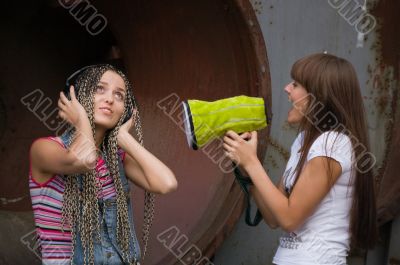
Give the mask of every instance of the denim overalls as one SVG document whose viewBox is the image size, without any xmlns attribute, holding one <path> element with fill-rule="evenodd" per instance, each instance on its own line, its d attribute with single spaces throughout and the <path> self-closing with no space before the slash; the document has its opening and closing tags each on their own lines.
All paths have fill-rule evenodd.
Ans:
<svg viewBox="0 0 400 265">
<path fill-rule="evenodd" d="M 100 217 L 99 215 L 101 243 L 94 238 L 94 261 L 96 265 L 101 264 L 107 265 L 130 264 L 122 261 L 122 253 L 117 243 L 117 209 L 116 199 L 99 199 L 99 207 Z M 140 249 L 134 227 L 132 205 L 129 193 L 130 189 L 128 181 L 126 177 L 121 158 L 119 156 L 119 170 L 121 182 L 127 199 L 130 227 L 132 236 L 129 245 L 130 251 L 129 256 L 129 260 L 134 264 L 140 260 Z M 74 251 L 73 264 L 83 264 L 83 260 L 84 255 L 79 232 L 77 230 L 76 241 L 74 247 Z M 65 146 L 67 146 L 68 140 L 71 136 L 69 130 L 60 136 Z M 81 190 L 82 177 L 81 174 L 78 178 L 78 182 Z M 102 209 L 104 206 L 104 215 L 102 216 Z"/>
</svg>

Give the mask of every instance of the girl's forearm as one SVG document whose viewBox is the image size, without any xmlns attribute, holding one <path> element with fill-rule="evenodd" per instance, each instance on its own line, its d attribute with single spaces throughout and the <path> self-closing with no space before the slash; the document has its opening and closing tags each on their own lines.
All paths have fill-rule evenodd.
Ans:
<svg viewBox="0 0 400 265">
<path fill-rule="evenodd" d="M 74 154 L 74 155 L 80 163 L 83 163 L 86 167 L 91 169 L 95 167 L 97 158 L 97 155 L 95 143 L 92 130 L 90 123 L 88 119 L 82 121 L 79 125 L 76 126 L 76 134 L 74 139 L 69 149 L 70 152 Z"/>
<path fill-rule="evenodd" d="M 168 187 L 177 187 L 177 182 L 175 177 L 171 170 L 162 162 L 156 157 L 142 146 L 128 133 L 122 133 L 119 137 L 119 144 L 122 149 L 128 154 L 135 159 L 141 168 L 147 181 L 152 189 L 157 190 L 164 190 Z"/>
<path fill-rule="evenodd" d="M 250 192 L 254 199 L 259 209 L 262 214 L 264 221 L 273 229 L 277 228 L 279 227 L 278 223 L 275 218 L 271 212 L 268 208 L 263 201 L 262 197 L 260 193 L 256 188 L 252 187 L 250 187 Z"/>
<path fill-rule="evenodd" d="M 259 160 L 250 163 L 244 168 L 248 174 L 251 178 L 254 184 L 254 190 L 255 198 L 259 201 L 259 205 L 263 209 L 265 209 L 266 216 L 271 223 L 273 225 L 275 220 L 277 226 L 279 226 L 286 230 L 290 230 L 290 225 L 288 221 L 289 220 L 288 215 L 289 209 L 288 204 L 288 200 L 278 189 L 272 182 L 263 167 Z M 269 216 L 272 218 L 268 218 Z"/>
</svg>

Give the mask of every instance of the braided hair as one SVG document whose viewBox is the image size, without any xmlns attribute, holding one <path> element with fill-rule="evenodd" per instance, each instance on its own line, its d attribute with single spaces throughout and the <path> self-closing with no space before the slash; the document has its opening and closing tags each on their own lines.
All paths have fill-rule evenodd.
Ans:
<svg viewBox="0 0 400 265">
<path fill-rule="evenodd" d="M 110 70 L 120 75 L 125 84 L 126 90 L 126 96 L 124 104 L 124 111 L 115 127 L 107 131 L 100 147 L 100 151 L 105 157 L 105 161 L 113 180 L 116 192 L 117 216 L 117 241 L 122 253 L 122 257 L 124 261 L 129 263 L 129 246 L 134 243 L 129 239 L 133 238 L 130 227 L 128 205 L 122 183 L 119 174 L 118 155 L 117 136 L 120 128 L 125 118 L 130 110 L 137 109 L 133 112 L 135 123 L 135 128 L 139 143 L 143 146 L 143 137 L 139 114 L 129 81 L 123 72 L 108 64 L 89 67 L 80 74 L 75 85 L 77 93 L 77 99 L 87 112 L 94 138 L 95 138 L 94 109 L 94 98 L 97 85 L 104 73 Z M 72 250 L 71 261 L 74 254 L 74 247 L 77 237 L 78 232 L 82 243 L 84 258 L 84 264 L 94 264 L 94 240 L 100 240 L 100 228 L 101 224 L 99 220 L 100 212 L 100 208 L 98 202 L 98 195 L 101 190 L 102 186 L 96 175 L 96 170 L 94 169 L 82 174 L 68 175 L 64 175 L 65 185 L 65 190 L 63 196 L 64 201 L 62 211 L 62 225 L 69 224 L 71 228 L 72 240 Z M 77 133 L 73 127 L 70 132 L 72 136 L 66 146 L 70 146 Z M 145 200 L 154 199 L 151 193 L 146 192 Z M 142 231 L 148 231 L 151 225 L 152 219 L 144 223 L 150 223 Z M 153 212 L 154 208 L 149 209 L 145 201 L 145 212 Z M 81 191 L 79 187 L 78 175 L 82 175 L 81 182 Z M 148 238 L 148 234 L 143 236 Z M 145 243 L 147 246 L 147 239 Z"/>
</svg>

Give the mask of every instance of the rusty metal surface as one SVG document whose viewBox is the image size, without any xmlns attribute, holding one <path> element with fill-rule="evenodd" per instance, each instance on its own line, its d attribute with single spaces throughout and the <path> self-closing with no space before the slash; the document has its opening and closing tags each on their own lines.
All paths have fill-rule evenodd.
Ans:
<svg viewBox="0 0 400 265">
<path fill-rule="evenodd" d="M 177 175 L 180 187 L 176 193 L 158 199 L 156 220 L 150 245 L 151 255 L 148 260 L 149 264 L 171 264 L 180 261 L 173 255 L 156 239 L 156 235 L 172 226 L 178 227 L 181 233 L 189 238 L 188 246 L 192 243 L 202 250 L 202 255 L 211 256 L 233 227 L 240 215 L 242 207 L 241 192 L 233 183 L 233 176 L 224 174 L 200 151 L 195 152 L 188 150 L 182 130 L 157 107 L 156 103 L 172 93 L 176 93 L 180 99 L 194 98 L 208 100 L 213 100 L 240 94 L 261 95 L 268 99 L 269 87 L 268 64 L 260 32 L 253 14 L 254 23 L 250 28 L 246 22 L 253 12 L 250 5 L 244 1 L 238 1 L 238 5 L 232 1 L 171 1 L 167 3 L 159 1 L 122 1 L 103 11 L 110 20 L 110 25 L 119 43 L 131 78 L 134 82 L 135 93 L 142 108 L 144 120 L 144 131 L 147 147 L 169 165 Z M 174 120 L 180 120 L 178 110 L 172 114 Z M 259 150 L 261 155 L 265 152 L 265 146 Z M 99 7 L 106 2 L 97 1 Z M 136 201 L 141 201 L 140 196 L 135 196 Z M 238 7 L 242 7 L 242 13 Z"/>
<path fill-rule="evenodd" d="M 378 80 L 379 84 L 375 87 L 380 88 L 377 106 L 378 111 L 385 108 L 389 105 L 390 109 L 385 118 L 388 121 L 387 126 L 387 133 L 385 137 L 386 151 L 377 179 L 379 185 L 378 208 L 378 220 L 381 225 L 391 220 L 400 214 L 400 181 L 398 173 L 400 168 L 399 166 L 400 156 L 400 112 L 399 106 L 400 74 L 400 35 L 397 33 L 400 32 L 400 24 L 398 21 L 398 12 L 400 9 L 400 2 L 393 0 L 380 0 L 373 8 L 371 12 L 377 17 L 379 24 L 377 31 L 378 37 L 376 43 L 376 47 L 378 56 L 378 66 L 382 69 L 392 69 L 393 74 L 384 76 Z M 388 95 L 391 91 L 392 95 Z"/>
<path fill-rule="evenodd" d="M 22 4 L 14 2 L 9 2 L 3 6 L 4 13 L 1 19 L 0 28 L 2 39 L 0 46 L 0 101 L 5 105 L 0 107 L 0 135 L 0 156 L 2 168 L 0 183 L 0 264 L 40 264 L 40 260 L 35 255 L 37 245 L 34 234 L 35 229 L 28 187 L 29 161 L 29 148 L 33 140 L 39 137 L 54 135 L 55 131 L 47 129 L 45 117 L 57 107 L 58 94 L 63 88 L 66 76 L 82 65 L 92 63 L 97 59 L 105 59 L 112 43 L 112 37 L 107 30 L 95 37 L 89 35 L 81 25 L 72 18 L 70 14 L 61 8 L 49 8 L 45 1 L 27 1 Z M 22 104 L 21 99 L 29 93 L 38 89 L 43 93 L 42 99 L 52 101 L 46 110 L 43 105 L 35 114 Z M 42 101 L 38 97 L 36 103 Z"/>
<path fill-rule="evenodd" d="M 190 239 L 190 243 L 197 244 L 206 256 L 210 256 L 227 237 L 239 218 L 242 208 L 241 193 L 233 183 L 233 176 L 220 174 L 219 169 L 204 154 L 187 150 L 183 134 L 170 118 L 157 108 L 156 101 L 174 91 L 182 98 L 190 97 L 208 99 L 230 96 L 238 92 L 265 96 L 274 103 L 274 123 L 265 134 L 271 133 L 268 143 L 261 137 L 259 155 L 264 156 L 265 145 L 269 146 L 264 162 L 265 167 L 273 179 L 278 179 L 288 157 L 290 145 L 297 131 L 283 122 L 289 103 L 282 103 L 282 88 L 290 79 L 288 72 L 293 61 L 308 53 L 325 50 L 349 59 L 358 71 L 367 109 L 373 150 L 378 159 L 376 177 L 380 190 L 378 200 L 379 220 L 381 224 L 390 222 L 400 211 L 399 167 L 400 155 L 399 65 L 400 31 L 396 12 L 400 11 L 399 1 L 391 0 L 367 1 L 377 3 L 368 7 L 371 13 L 378 19 L 379 27 L 366 37 L 364 48 L 355 48 L 356 32 L 327 2 L 314 0 L 308 6 L 296 1 L 288 3 L 276 0 L 253 0 L 253 10 L 247 1 L 173 1 L 166 4 L 159 1 L 102 1 L 92 2 L 107 18 L 112 33 L 116 38 L 144 115 L 145 143 L 148 148 L 165 161 L 177 172 L 181 187 L 177 193 L 158 198 L 157 213 L 150 252 L 167 263 L 177 261 L 156 239 L 157 234 L 174 224 Z M 4 108 L 0 104 L 0 157 L 6 166 L 0 179 L 0 209 L 17 210 L 30 210 L 30 203 L 27 191 L 27 163 L 22 161 L 27 158 L 28 147 L 33 138 L 49 134 L 48 130 L 19 102 L 20 98 L 34 87 L 41 88 L 53 101 L 66 75 L 81 65 L 103 57 L 106 50 L 110 48 L 111 38 L 92 37 L 55 1 L 48 0 L 52 8 L 47 9 L 33 1 L 22 6 L 8 2 L 7 6 L 14 5 L 13 9 L 5 9 L 0 27 L 6 40 L 1 44 L 0 93 Z M 224 259 L 240 263 L 244 261 L 271 261 L 279 234 L 262 226 L 251 230 L 239 223 L 225 252 L 221 252 Z M 264 49 L 264 40 L 269 50 L 273 92 L 270 92 L 268 61 Z M 139 230 L 142 216 L 142 205 L 136 205 L 135 212 Z M 142 201 L 141 193 L 135 190 L 135 201 Z M 174 120 L 179 120 L 179 111 L 173 114 Z M 21 17 L 12 17 L 17 9 Z M 188 216 L 182 213 L 186 210 L 192 213 Z M 258 23 L 264 31 L 261 35 Z"/>
<path fill-rule="evenodd" d="M 0 158 L 3 166 L 0 181 L 0 210 L 24 211 L 31 210 L 31 205 L 28 188 L 29 158 L 28 154 L 31 141 L 40 136 L 46 136 L 51 133 L 40 119 L 45 117 L 47 113 L 57 107 L 56 103 L 57 95 L 62 88 L 66 74 L 85 61 L 90 61 L 93 57 L 102 56 L 104 45 L 96 43 L 97 40 L 104 40 L 103 35 L 92 39 L 79 24 L 74 22 L 68 14 L 47 8 L 42 2 L 28 2 L 21 6 L 11 2 L 4 6 L 5 13 L 2 17 L 1 30 L 2 38 L 0 53 L 1 62 L 0 75 L 0 100 L 4 105 L 0 112 L 1 117 L 0 134 Z M 35 89 L 40 89 L 44 94 L 43 98 L 50 98 L 53 104 L 46 110 L 43 105 L 36 116 L 21 103 L 21 98 Z M 87 45 L 80 45 L 76 43 L 83 43 Z"/>
<path fill-rule="evenodd" d="M 235 182 L 232 174 L 226 174 L 202 151 L 191 151 L 187 146 L 184 134 L 179 125 L 182 120 L 177 105 L 181 100 L 189 98 L 212 100 L 242 94 L 265 97 L 268 111 L 271 105 L 269 70 L 263 37 L 250 4 L 245 0 L 230 1 L 224 0 L 168 1 L 103 1 L 91 2 L 108 20 L 107 32 L 91 37 L 80 24 L 63 8 L 51 1 L 44 1 L 37 5 L 25 5 L 20 11 L 26 15 L 23 21 L 7 16 L 3 28 L 4 36 L 10 36 L 10 41 L 3 44 L 2 52 L 9 52 L 3 58 L 1 76 L 5 89 L 1 91 L 7 115 L 12 122 L 7 124 L 2 141 L 1 159 L 10 166 L 3 173 L 14 178 L 1 178 L 0 197 L 13 198 L 23 196 L 24 201 L 0 205 L 2 210 L 31 210 L 28 187 L 28 153 L 30 144 L 35 138 L 52 134 L 34 114 L 21 104 L 20 99 L 36 88 L 40 88 L 45 96 L 56 102 L 58 93 L 62 86 L 66 75 L 82 65 L 94 62 L 113 54 L 120 56 L 126 68 L 141 110 L 144 127 L 145 146 L 169 166 L 178 177 L 179 189 L 173 194 L 157 197 L 156 216 L 150 241 L 149 255 L 145 264 L 172 264 L 181 262 L 156 238 L 160 233 L 173 226 L 177 227 L 182 235 L 187 236 L 188 242 L 182 249 L 192 244 L 199 248 L 204 256 L 211 257 L 233 228 L 240 217 L 243 207 L 243 194 Z M 136 230 L 140 231 L 143 213 L 143 193 L 134 188 Z M 157 104 L 173 92 L 180 98 L 166 111 Z M 260 135 L 259 156 L 263 158 L 267 143 L 262 141 L 269 132 L 267 128 Z M 11 13 L 18 7 L 11 5 L 7 9 Z M 26 79 L 15 79 L 16 75 Z M 25 158 L 18 161 L 14 157 Z"/>
</svg>

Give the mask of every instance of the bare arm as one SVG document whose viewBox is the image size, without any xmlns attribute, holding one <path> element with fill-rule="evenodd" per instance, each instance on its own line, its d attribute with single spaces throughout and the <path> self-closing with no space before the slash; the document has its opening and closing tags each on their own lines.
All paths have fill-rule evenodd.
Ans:
<svg viewBox="0 0 400 265">
<path fill-rule="evenodd" d="M 136 141 L 133 136 L 126 131 L 121 126 L 118 138 L 118 144 L 126 153 L 124 163 L 124 167 L 127 177 L 136 184 L 148 191 L 161 194 L 165 194 L 176 190 L 177 186 L 177 181 L 174 175 L 170 169 L 156 157 L 147 150 Z M 127 122 L 133 122 L 131 120 Z"/>
<path fill-rule="evenodd" d="M 259 194 L 260 199 L 264 202 L 265 207 L 269 209 L 280 227 L 287 231 L 292 231 L 298 228 L 312 213 L 330 190 L 330 182 L 327 170 L 329 162 L 331 165 L 334 181 L 341 175 L 341 166 L 337 161 L 324 157 L 316 157 L 309 161 L 300 175 L 298 180 L 289 198 L 285 196 L 275 187 L 262 167 L 261 163 L 255 162 L 246 166 L 246 170 L 252 179 Z"/>
<path fill-rule="evenodd" d="M 262 215 L 265 222 L 270 228 L 275 229 L 279 227 L 279 225 L 277 221 L 274 216 L 268 208 L 263 201 L 262 196 L 258 189 L 254 187 L 250 187 L 250 191 Z M 282 183 L 282 181 L 280 180 L 277 187 L 280 192 L 285 195 L 285 192 Z"/>
<path fill-rule="evenodd" d="M 276 221 L 277 225 L 283 229 L 290 232 L 298 228 L 312 213 L 329 191 L 333 184 L 341 174 L 342 169 L 339 163 L 335 160 L 324 156 L 316 157 L 306 163 L 292 192 L 288 198 L 274 185 L 265 171 L 257 157 L 256 151 L 257 143 L 257 132 L 252 132 L 250 141 L 244 140 L 234 132 L 229 131 L 224 138 L 224 147 L 230 158 L 242 165 L 252 180 L 254 185 L 261 208 L 266 208 Z M 331 169 L 330 174 L 327 168 Z"/>
<path fill-rule="evenodd" d="M 250 186 L 249 189 L 250 194 L 252 195 L 257 206 L 262 215 L 265 222 L 270 228 L 275 229 L 279 227 L 279 226 L 275 218 L 263 201 L 260 192 L 254 186 Z M 251 134 L 247 132 L 241 134 L 240 137 L 246 141 L 251 139 Z M 282 178 L 281 178 L 278 184 L 278 189 L 283 193 L 281 194 L 286 194 L 283 188 L 282 182 Z"/>
<path fill-rule="evenodd" d="M 31 147 L 30 153 L 32 173 L 39 181 L 44 181 L 55 174 L 69 174 L 80 173 L 88 171 L 95 166 L 97 156 L 91 127 L 85 111 L 76 99 L 74 91 L 71 88 L 71 102 L 61 92 L 58 104 L 60 109 L 59 116 L 66 120 L 76 128 L 77 134 L 69 149 L 64 148 L 54 141 L 46 139 L 40 139 L 34 142 Z"/>
</svg>

